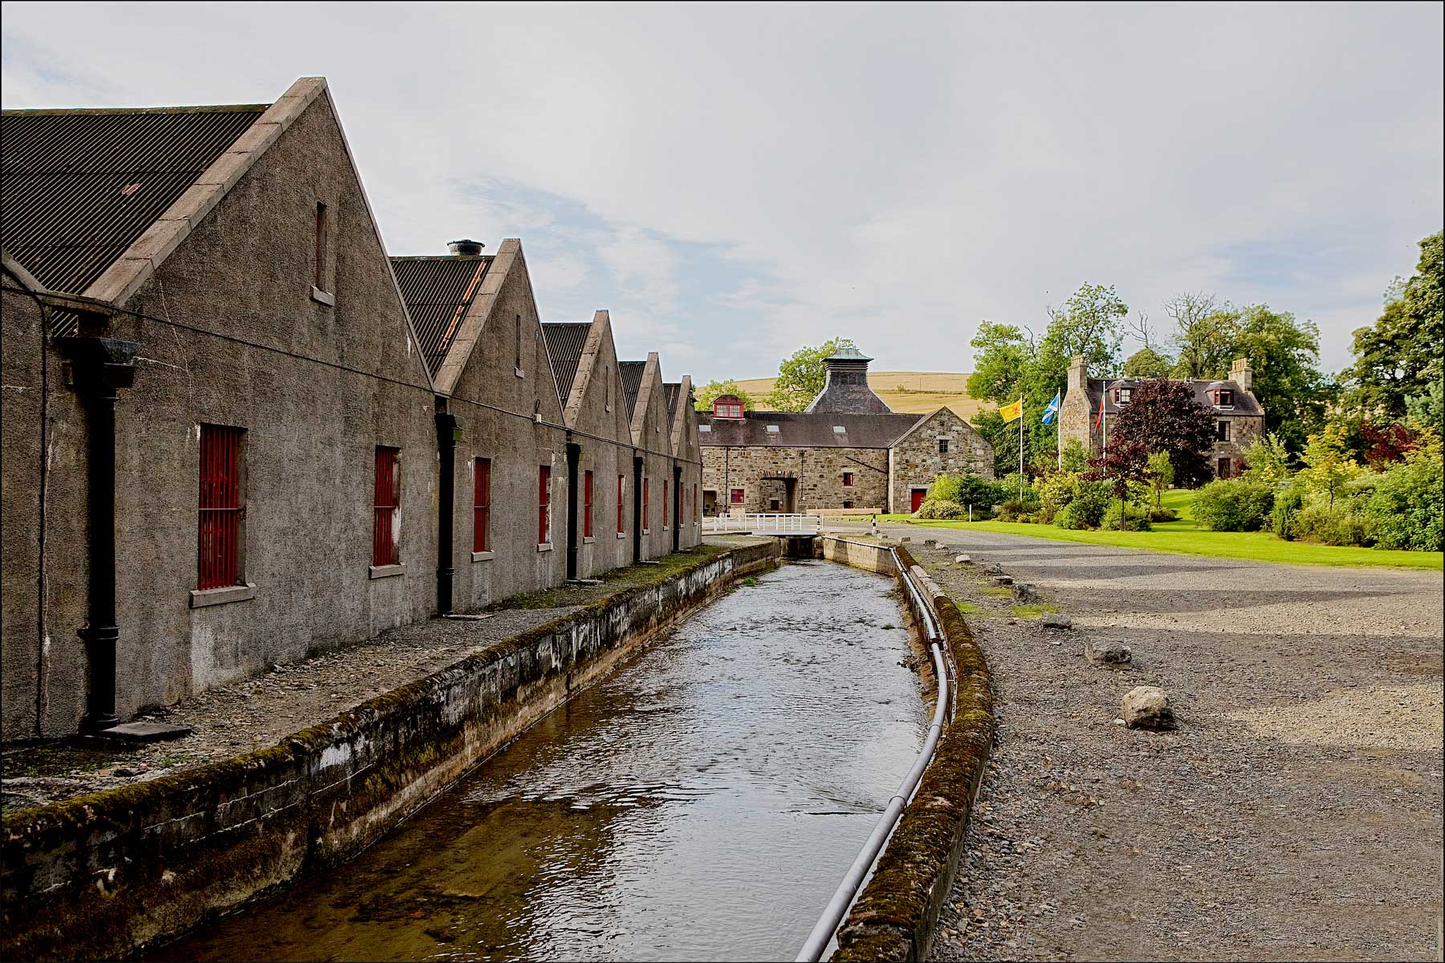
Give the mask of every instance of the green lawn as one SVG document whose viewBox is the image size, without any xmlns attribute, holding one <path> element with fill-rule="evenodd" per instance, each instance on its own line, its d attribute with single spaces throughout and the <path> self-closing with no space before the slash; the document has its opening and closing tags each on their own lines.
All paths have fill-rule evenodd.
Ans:
<svg viewBox="0 0 1445 963">
<path fill-rule="evenodd" d="M 1083 543 L 1099 544 L 1164 552 L 1250 559 L 1259 561 L 1302 565 L 1395 567 L 1441 571 L 1445 566 L 1445 553 L 1400 551 L 1330 546 L 1282 540 L 1267 532 L 1232 533 L 1200 530 L 1192 519 L 1190 507 L 1193 492 L 1169 491 L 1163 501 L 1181 515 L 1178 521 L 1156 524 L 1152 532 L 1083 531 L 1064 530 L 1052 525 L 987 521 L 970 523 L 965 521 L 919 521 L 908 515 L 881 515 L 880 520 L 947 528 L 964 528 Z"/>
</svg>

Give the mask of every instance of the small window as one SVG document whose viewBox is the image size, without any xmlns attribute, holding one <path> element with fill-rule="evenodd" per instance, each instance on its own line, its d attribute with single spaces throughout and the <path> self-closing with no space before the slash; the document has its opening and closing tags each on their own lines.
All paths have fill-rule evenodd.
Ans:
<svg viewBox="0 0 1445 963">
<path fill-rule="evenodd" d="M 854 487 L 855 481 L 855 473 L 850 471 L 842 472 L 842 483 L 843 487 Z"/>
<path fill-rule="evenodd" d="M 841 506 L 845 509 L 850 509 L 854 508 L 854 502 L 850 500 L 844 500 Z"/>
<path fill-rule="evenodd" d="M 328 287 L 327 258 L 329 243 L 329 212 L 326 204 L 317 202 L 315 212 L 314 241 L 314 285 L 318 290 L 326 291 Z"/>
<path fill-rule="evenodd" d="M 474 465 L 474 552 L 485 552 L 490 550 L 489 531 L 490 527 L 491 475 L 491 460 L 487 458 L 476 458 Z"/>
<path fill-rule="evenodd" d="M 594 477 L 592 471 L 584 471 L 584 537 L 593 537 L 593 511 Z"/>
<path fill-rule="evenodd" d="M 941 454 L 945 454 L 949 452 L 950 439 L 946 437 L 939 437 L 937 440 L 938 452 Z"/>
<path fill-rule="evenodd" d="M 1231 421 L 1222 419 L 1216 422 L 1216 440 L 1226 442 L 1230 441 L 1230 431 Z"/>
<path fill-rule="evenodd" d="M 618 535 L 623 534 L 625 530 L 624 523 L 625 516 L 624 507 L 625 476 L 619 475 L 617 478 L 616 501 L 616 531 Z"/>
<path fill-rule="evenodd" d="M 698 431 L 701 433 L 710 433 L 712 429 L 710 425 L 703 424 L 698 426 Z"/>
<path fill-rule="evenodd" d="M 781 500 L 774 498 L 770 499 L 769 508 L 771 512 L 781 512 Z"/>
<path fill-rule="evenodd" d="M 744 502 L 744 490 L 740 488 L 735 488 L 730 490 L 730 504 L 737 505 L 742 505 Z"/>
<path fill-rule="evenodd" d="M 539 486 L 538 545 L 550 544 L 550 485 L 551 467 L 543 465 L 539 467 Z"/>
<path fill-rule="evenodd" d="M 847 430 L 845 426 L 839 425 L 834 425 L 832 430 L 836 434 L 846 434 Z"/>
<path fill-rule="evenodd" d="M 765 427 L 768 434 L 778 434 L 780 430 L 778 425 L 774 424 L 770 424 Z"/>
<path fill-rule="evenodd" d="M 399 564 L 399 449 L 377 445 L 375 451 L 374 506 L 374 522 L 372 566 L 385 566 Z"/>
<path fill-rule="evenodd" d="M 244 508 L 241 493 L 241 443 L 244 429 L 203 424 L 200 431 L 199 554 L 197 590 L 229 587 L 243 582 L 241 569 Z"/>
</svg>

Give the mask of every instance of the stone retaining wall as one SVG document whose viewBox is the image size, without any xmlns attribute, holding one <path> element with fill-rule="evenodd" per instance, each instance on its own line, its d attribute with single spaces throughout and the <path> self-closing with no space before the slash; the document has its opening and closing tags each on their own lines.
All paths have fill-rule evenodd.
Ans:
<svg viewBox="0 0 1445 963">
<path fill-rule="evenodd" d="M 147 943 L 181 933 L 214 912 L 231 909 L 309 872 L 347 860 L 507 741 L 741 576 L 777 564 L 779 540 L 771 540 L 705 558 L 658 585 L 627 590 L 597 605 L 534 629 L 283 740 L 279 745 L 197 769 L 12 814 L 3 820 L 3 956 L 31 960 L 124 957 Z"/>
<path fill-rule="evenodd" d="M 899 558 L 916 576 L 920 591 L 931 597 L 955 672 L 954 710 L 911 804 L 907 807 L 877 862 L 872 877 L 860 893 L 838 933 L 838 948 L 830 958 L 835 963 L 858 961 L 909 961 L 927 958 L 939 913 L 949 894 L 963 846 L 967 823 L 983 778 L 995 726 L 988 672 L 983 654 L 954 603 L 922 570 L 904 547 L 897 547 Z M 873 555 L 863 543 L 844 543 L 849 565 Z M 891 572 L 894 568 L 886 547 L 879 546 Z"/>
</svg>

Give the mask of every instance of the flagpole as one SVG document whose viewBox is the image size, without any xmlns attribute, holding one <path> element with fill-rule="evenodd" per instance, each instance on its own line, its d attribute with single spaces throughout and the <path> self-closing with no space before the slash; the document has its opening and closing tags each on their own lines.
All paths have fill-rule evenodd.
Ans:
<svg viewBox="0 0 1445 963">
<path fill-rule="evenodd" d="M 1021 397 L 1019 403 L 1020 439 L 1020 451 L 1019 455 L 1020 477 L 1020 487 L 1019 492 L 1020 502 L 1023 502 L 1024 482 L 1024 425 L 1023 398 Z"/>
<path fill-rule="evenodd" d="M 1062 472 L 1062 440 L 1061 429 L 1062 425 L 1061 412 L 1061 403 L 1060 409 L 1056 410 L 1053 417 L 1056 425 L 1056 432 L 1058 459 L 1058 468 Z M 1056 391 L 1056 398 L 1061 399 L 1061 394 Z"/>
</svg>

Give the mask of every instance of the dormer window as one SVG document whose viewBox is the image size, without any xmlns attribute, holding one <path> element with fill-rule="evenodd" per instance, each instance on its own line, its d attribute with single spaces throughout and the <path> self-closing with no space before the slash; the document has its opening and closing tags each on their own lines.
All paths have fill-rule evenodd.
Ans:
<svg viewBox="0 0 1445 963">
<path fill-rule="evenodd" d="M 1124 406 L 1130 402 L 1131 394 L 1131 388 L 1126 387 L 1117 388 L 1117 403 Z"/>
<path fill-rule="evenodd" d="M 713 410 L 715 418 L 730 419 L 740 419 L 744 417 L 742 401 L 735 395 L 724 395 L 718 397 L 713 404 Z"/>
<path fill-rule="evenodd" d="M 1227 388 L 1215 388 L 1210 392 L 1214 406 L 1220 408 L 1234 408 L 1234 390 Z"/>
</svg>

